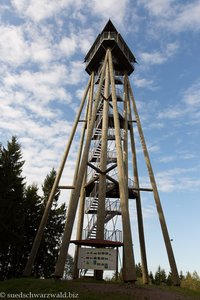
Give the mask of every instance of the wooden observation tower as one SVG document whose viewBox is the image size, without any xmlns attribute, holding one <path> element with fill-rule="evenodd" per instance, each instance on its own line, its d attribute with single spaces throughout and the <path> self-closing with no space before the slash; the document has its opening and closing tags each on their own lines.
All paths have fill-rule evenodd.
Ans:
<svg viewBox="0 0 200 300">
<path fill-rule="evenodd" d="M 140 191 L 149 191 L 153 192 L 162 231 L 175 286 L 180 284 L 175 260 L 153 172 L 133 94 L 128 76 L 134 71 L 135 58 L 125 42 L 110 20 L 109 20 L 102 32 L 98 36 L 85 58 L 86 70 L 90 77 L 81 102 L 66 149 L 64 154 L 42 219 L 24 272 L 24 276 L 30 276 L 31 272 L 57 188 L 71 189 L 71 193 L 63 238 L 55 270 L 54 277 L 62 278 L 69 246 L 71 239 L 74 222 L 77 212 L 78 218 L 76 238 L 73 242 L 76 244 L 74 278 L 80 277 L 80 267 L 85 274 L 88 269 L 93 269 L 95 278 L 102 279 L 104 269 L 109 268 L 108 263 L 103 263 L 115 254 L 111 250 L 123 246 L 123 280 L 127 282 L 134 282 L 136 277 L 132 238 L 129 209 L 129 201 L 136 201 L 136 205 L 143 278 L 143 283 L 148 283 L 148 272 L 143 225 L 142 209 L 140 195 Z M 73 182 L 73 186 L 61 186 L 60 181 L 75 133 L 80 122 L 84 123 L 81 136 Z M 135 127 L 137 129 L 140 139 L 147 167 L 152 189 L 145 189 L 140 187 L 139 183 L 134 132 Z M 121 220 L 122 230 L 117 229 L 115 221 L 117 218 Z M 129 174 L 133 174 L 131 179 Z"/>
</svg>

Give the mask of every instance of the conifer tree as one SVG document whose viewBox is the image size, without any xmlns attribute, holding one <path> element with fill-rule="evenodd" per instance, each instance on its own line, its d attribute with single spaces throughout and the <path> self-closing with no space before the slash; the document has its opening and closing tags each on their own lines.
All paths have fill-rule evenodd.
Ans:
<svg viewBox="0 0 200 300">
<path fill-rule="evenodd" d="M 55 170 L 52 170 L 46 177 L 42 187 L 43 193 L 42 197 L 39 195 L 38 188 L 35 184 L 30 185 L 26 187 L 22 174 L 24 162 L 22 158 L 21 145 L 17 142 L 17 138 L 13 137 L 7 144 L 7 148 L 0 146 L 0 280 L 8 278 L 22 276 L 23 271 L 35 237 L 41 219 L 43 214 L 48 197 L 56 175 Z M 53 272 L 55 263 L 57 256 L 66 213 L 64 204 L 59 207 L 58 200 L 60 192 L 57 190 L 43 238 L 37 256 L 33 274 L 38 277 L 49 277 Z"/>
<path fill-rule="evenodd" d="M 38 277 L 45 277 L 45 278 L 49 277 L 53 274 L 56 261 L 58 255 L 59 247 L 61 240 L 61 236 L 63 232 L 65 217 L 65 204 L 60 205 L 59 207 L 58 202 L 60 192 L 58 189 L 53 200 L 53 205 L 49 215 L 48 221 L 46 226 L 39 250 L 36 259 L 34 267 L 34 275 Z M 41 214 L 42 216 L 53 184 L 56 176 L 56 171 L 53 169 L 46 177 L 43 184 L 42 188 L 43 192 L 41 210 Z"/>
<path fill-rule="evenodd" d="M 21 265 L 19 271 L 19 276 L 21 276 L 25 267 L 27 260 L 27 258 L 31 250 L 32 245 L 42 216 L 41 213 L 42 200 L 38 193 L 38 187 L 35 183 L 26 187 L 24 193 L 25 204 L 24 207 L 25 211 L 24 218 L 24 225 L 23 246 L 23 250 L 21 258 Z"/>
<path fill-rule="evenodd" d="M 155 282 L 154 277 L 152 271 L 149 273 L 149 277 L 150 283 L 154 284 Z"/>
<path fill-rule="evenodd" d="M 20 145 L 17 141 L 16 137 L 12 137 L 11 141 L 7 143 L 7 148 L 0 146 L 0 243 L 0 277 L 3 279 L 9 277 L 15 276 L 17 272 L 17 268 L 20 260 L 22 247 L 23 233 L 23 228 L 24 214 L 23 216 L 24 199 L 23 195 L 24 191 L 24 179 L 22 175 L 22 168 L 24 164 L 22 157 L 21 149 Z"/>
<path fill-rule="evenodd" d="M 141 278 L 142 276 L 142 267 L 140 263 L 136 264 L 135 268 L 136 266 L 136 274 L 137 278 Z"/>
<path fill-rule="evenodd" d="M 166 283 L 166 279 L 167 279 L 165 270 L 163 268 L 162 270 L 160 266 L 159 266 L 155 274 L 155 284 L 159 285 L 162 284 Z"/>
</svg>

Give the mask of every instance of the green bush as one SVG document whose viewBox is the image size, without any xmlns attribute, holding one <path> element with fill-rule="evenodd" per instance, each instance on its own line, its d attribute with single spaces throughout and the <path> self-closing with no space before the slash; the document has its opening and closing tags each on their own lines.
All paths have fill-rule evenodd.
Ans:
<svg viewBox="0 0 200 300">
<path fill-rule="evenodd" d="M 181 287 L 186 288 L 188 288 L 196 291 L 200 291 L 200 278 L 196 271 L 195 270 L 192 274 L 189 272 L 187 272 L 186 276 L 181 281 Z"/>
</svg>

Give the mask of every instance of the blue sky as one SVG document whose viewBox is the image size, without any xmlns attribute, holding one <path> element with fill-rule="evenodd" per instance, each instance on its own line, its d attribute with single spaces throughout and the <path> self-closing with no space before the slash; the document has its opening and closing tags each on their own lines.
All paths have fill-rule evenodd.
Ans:
<svg viewBox="0 0 200 300">
<path fill-rule="evenodd" d="M 119 1 L 115 0 L 88 1 L 78 0 L 0 0 L 0 122 L 1 142 L 5 145 L 12 135 L 17 135 L 21 144 L 26 162 L 24 170 L 28 183 L 36 182 L 40 185 L 46 175 L 53 167 L 57 168 L 73 123 L 88 76 L 84 69 L 84 57 L 96 37 L 110 17 L 136 57 L 138 63 L 130 79 L 132 84 L 140 116 L 159 190 L 162 203 L 179 270 L 200 271 L 199 255 L 200 251 L 199 229 L 200 225 L 199 211 L 200 171 L 200 135 L 199 131 L 200 119 L 200 57 L 199 53 L 200 41 L 200 1 L 150 0 L 140 0 L 136 1 L 124 0 Z M 159 264 L 168 271 L 169 269 L 153 198 L 150 193 L 142 193 L 142 200 L 149 269 L 154 271 Z M 149 186 L 148 178 L 139 141 L 136 135 L 141 186 Z M 134 246 L 136 262 L 140 261 L 134 203 L 130 204 L 132 221 Z M 66 171 L 65 178 L 72 177 L 78 140 L 77 136 Z"/>
</svg>

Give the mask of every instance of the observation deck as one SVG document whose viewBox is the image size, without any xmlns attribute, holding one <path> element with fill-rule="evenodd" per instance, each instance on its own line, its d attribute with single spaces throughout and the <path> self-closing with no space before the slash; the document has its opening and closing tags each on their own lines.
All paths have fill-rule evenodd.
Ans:
<svg viewBox="0 0 200 300">
<path fill-rule="evenodd" d="M 96 75 L 101 66 L 107 49 L 110 48 L 112 52 L 114 68 L 117 75 L 124 75 L 126 72 L 129 76 L 134 70 L 134 64 L 136 61 L 135 57 L 127 45 L 110 20 L 109 20 L 102 32 L 97 37 L 95 41 L 85 58 L 86 68 L 87 73 L 90 74 L 94 71 Z"/>
</svg>

